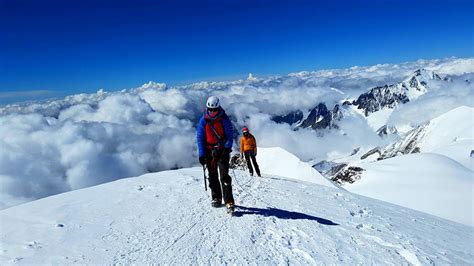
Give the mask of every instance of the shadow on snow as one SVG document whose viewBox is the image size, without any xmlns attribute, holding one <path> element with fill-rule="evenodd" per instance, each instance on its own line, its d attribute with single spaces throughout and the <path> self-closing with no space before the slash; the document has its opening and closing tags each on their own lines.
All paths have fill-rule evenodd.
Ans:
<svg viewBox="0 0 474 266">
<path fill-rule="evenodd" d="M 281 219 L 293 219 L 295 220 L 304 219 L 317 222 L 321 224 L 328 225 L 340 225 L 338 224 L 326 219 L 313 216 L 298 212 L 288 211 L 280 209 L 274 208 L 269 207 L 264 209 L 260 208 L 248 207 L 236 205 L 236 211 L 234 212 L 234 216 L 239 217 L 246 215 L 253 215 L 272 216 Z"/>
</svg>

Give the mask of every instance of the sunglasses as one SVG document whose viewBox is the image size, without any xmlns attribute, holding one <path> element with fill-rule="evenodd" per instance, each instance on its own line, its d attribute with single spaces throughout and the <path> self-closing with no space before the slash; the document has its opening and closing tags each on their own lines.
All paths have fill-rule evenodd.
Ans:
<svg viewBox="0 0 474 266">
<path fill-rule="evenodd" d="M 216 112 L 220 109 L 218 108 L 208 108 L 208 110 L 207 108 L 208 112 Z"/>
</svg>

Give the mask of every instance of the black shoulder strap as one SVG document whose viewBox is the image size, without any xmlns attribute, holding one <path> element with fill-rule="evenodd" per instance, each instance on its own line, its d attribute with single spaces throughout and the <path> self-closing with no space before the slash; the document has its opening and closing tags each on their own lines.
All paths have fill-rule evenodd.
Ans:
<svg viewBox="0 0 474 266">
<path fill-rule="evenodd" d="M 222 139 L 222 137 L 218 134 L 213 125 L 211 121 L 211 123 L 209 125 L 213 133 L 218 139 L 220 142 Z"/>
</svg>

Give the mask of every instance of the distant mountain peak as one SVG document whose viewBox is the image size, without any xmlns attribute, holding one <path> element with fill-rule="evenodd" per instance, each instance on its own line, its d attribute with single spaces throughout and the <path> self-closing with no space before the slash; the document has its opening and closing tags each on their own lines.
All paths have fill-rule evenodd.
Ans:
<svg viewBox="0 0 474 266">
<path fill-rule="evenodd" d="M 256 79 L 252 73 L 249 73 L 247 79 L 249 81 L 256 81 L 257 79 L 257 77 Z"/>
<path fill-rule="evenodd" d="M 413 72 L 412 77 L 421 77 L 424 79 L 429 79 L 442 80 L 440 76 L 433 71 L 427 70 L 423 68 L 420 68 Z"/>
<path fill-rule="evenodd" d="M 421 68 L 416 70 L 407 78 L 401 82 L 390 85 L 378 86 L 371 89 L 367 92 L 360 95 L 352 104 L 357 106 L 358 109 L 364 110 L 364 114 L 367 116 L 372 113 L 376 112 L 385 108 L 395 108 L 399 103 L 403 104 L 415 99 L 429 91 L 429 83 L 433 80 L 445 81 L 439 75 L 432 71 Z"/>
<path fill-rule="evenodd" d="M 290 125 L 294 126 L 294 129 L 303 128 L 311 128 L 316 130 L 321 129 L 325 129 L 338 128 L 336 122 L 341 120 L 343 117 L 343 113 L 340 106 L 336 104 L 331 111 L 325 103 L 321 102 L 314 107 L 307 112 L 309 112 L 305 118 L 303 112 L 299 110 L 293 111 L 285 115 L 281 115 L 272 117 L 272 120 L 277 123 L 286 123 Z"/>
<path fill-rule="evenodd" d="M 164 83 L 160 83 L 152 81 L 150 81 L 142 85 L 139 89 L 157 89 L 159 90 L 164 89 L 168 86 Z"/>
<path fill-rule="evenodd" d="M 317 106 L 310 110 L 308 117 L 303 121 L 299 127 L 306 128 L 310 127 L 314 129 L 337 128 L 335 121 L 340 120 L 343 116 L 341 111 L 339 105 L 336 104 L 332 110 L 329 110 L 325 103 L 319 103 Z"/>
</svg>

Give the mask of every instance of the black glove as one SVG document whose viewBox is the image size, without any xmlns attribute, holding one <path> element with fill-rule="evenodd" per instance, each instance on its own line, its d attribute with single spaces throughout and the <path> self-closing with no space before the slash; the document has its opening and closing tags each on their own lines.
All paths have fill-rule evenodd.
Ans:
<svg viewBox="0 0 474 266">
<path fill-rule="evenodd" d="M 205 156 L 200 156 L 199 159 L 200 164 L 204 166 L 206 164 L 206 160 Z"/>
</svg>

